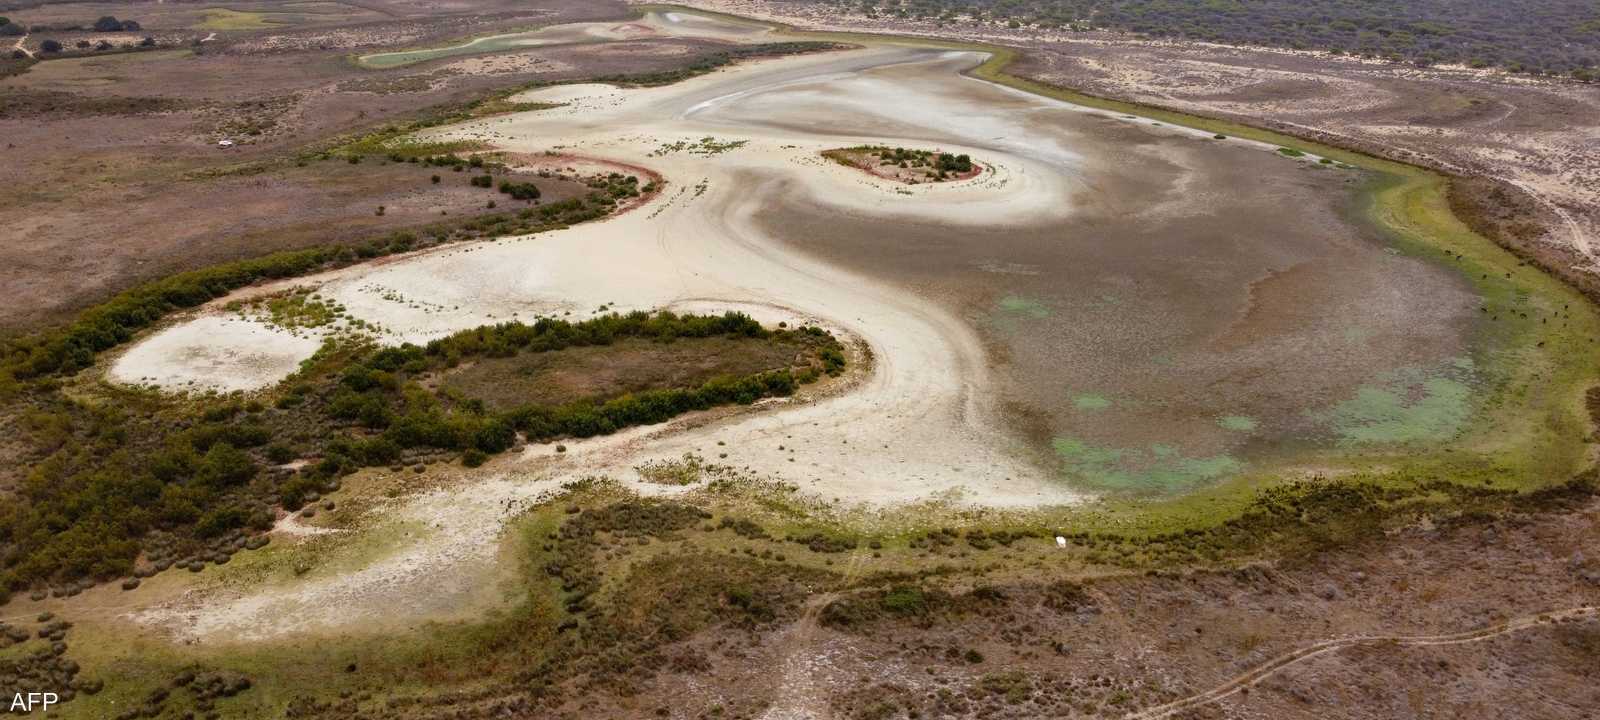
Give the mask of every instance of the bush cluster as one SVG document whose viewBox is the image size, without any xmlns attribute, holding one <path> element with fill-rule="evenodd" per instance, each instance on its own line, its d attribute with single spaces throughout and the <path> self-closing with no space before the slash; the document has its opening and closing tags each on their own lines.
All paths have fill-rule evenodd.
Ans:
<svg viewBox="0 0 1600 720">
<path fill-rule="evenodd" d="M 160 571 L 173 565 L 198 569 L 250 544 L 250 534 L 272 526 L 274 505 L 296 511 L 337 486 L 340 476 L 366 466 L 395 466 L 421 453 L 458 453 L 467 464 L 478 464 L 525 438 L 539 440 L 598 435 L 633 425 L 658 422 L 687 411 L 785 394 L 828 371 L 820 351 L 836 349 L 837 341 L 817 328 L 768 330 L 741 313 L 712 316 L 638 313 L 605 315 L 582 322 L 547 319 L 472 329 L 419 346 L 380 348 L 358 343 L 328 346 L 270 402 L 229 399 L 178 401 L 136 394 L 114 403 L 82 402 L 54 390 L 54 382 L 44 378 L 17 390 L 24 438 L 36 447 L 38 460 L 17 490 L 17 501 L 0 507 L 0 593 L 43 587 L 73 587 L 144 571 L 134 561 L 143 552 Z M 812 365 L 739 377 L 718 377 L 697 387 L 653 390 L 598 402 L 578 402 L 557 406 L 522 405 L 501 413 L 486 412 L 481 402 L 427 389 L 420 381 L 469 359 L 611 344 L 622 339 L 672 340 L 715 336 L 790 342 L 816 350 Z M 298 456 L 312 459 L 310 466 L 292 472 L 279 465 Z"/>
<path fill-rule="evenodd" d="M 1202 0 L 830 0 L 843 11 L 942 22 L 995 22 L 1018 28 L 1025 26 L 1072 30 L 1103 29 L 1221 43 L 1324 50 L 1418 64 L 1459 63 L 1479 67 L 1498 66 L 1511 71 L 1569 75 L 1590 80 L 1600 60 L 1600 19 L 1586 0 L 1529 0 L 1512 4 L 1497 0 L 1417 0 L 1381 4 L 1364 0 L 1254 0 L 1250 2 Z"/>
<path fill-rule="evenodd" d="M 541 193 L 538 187 L 532 182 L 517 182 L 503 179 L 499 185 L 499 191 L 515 199 L 532 201 L 541 197 Z"/>
</svg>

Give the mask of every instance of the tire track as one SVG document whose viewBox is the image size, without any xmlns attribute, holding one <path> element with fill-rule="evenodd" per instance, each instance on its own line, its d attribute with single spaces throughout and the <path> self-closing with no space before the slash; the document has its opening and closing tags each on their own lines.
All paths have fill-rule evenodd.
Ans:
<svg viewBox="0 0 1600 720">
<path fill-rule="evenodd" d="M 1210 690 L 1124 716 L 1124 720 L 1156 720 L 1170 717 L 1182 711 L 1207 705 L 1220 701 L 1260 682 L 1284 669 L 1321 655 L 1356 646 L 1389 643 L 1409 647 L 1465 644 L 1487 640 L 1519 631 L 1567 620 L 1579 620 L 1600 617 L 1600 606 L 1581 606 L 1516 617 L 1503 622 L 1453 634 L 1407 636 L 1397 635 L 1359 636 L 1326 640 L 1279 655 Z"/>
<path fill-rule="evenodd" d="M 760 720 L 826 720 L 829 716 L 825 698 L 822 694 L 815 677 L 812 651 L 813 641 L 821 611 L 852 583 L 859 573 L 866 549 L 862 548 L 853 553 L 835 589 L 812 597 L 808 602 L 800 618 L 792 625 L 782 643 L 784 652 L 777 701 L 762 714 Z"/>
</svg>

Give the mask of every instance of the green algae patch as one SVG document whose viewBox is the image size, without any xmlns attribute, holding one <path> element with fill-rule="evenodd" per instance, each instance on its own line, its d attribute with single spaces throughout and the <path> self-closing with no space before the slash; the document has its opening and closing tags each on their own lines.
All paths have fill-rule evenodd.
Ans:
<svg viewBox="0 0 1600 720">
<path fill-rule="evenodd" d="M 1253 417 L 1237 415 L 1231 415 L 1222 417 L 1218 419 L 1218 425 L 1224 429 L 1239 432 L 1251 432 L 1258 428 L 1259 424 Z"/>
<path fill-rule="evenodd" d="M 1144 447 L 1121 448 L 1097 446 L 1076 438 L 1056 438 L 1051 445 L 1060 460 L 1062 474 L 1076 484 L 1101 491 L 1167 494 L 1186 490 L 1235 475 L 1244 470 L 1246 464 L 1228 455 L 1193 457 L 1184 455 L 1174 446 L 1159 443 Z"/>
<path fill-rule="evenodd" d="M 1388 382 L 1360 387 L 1355 396 L 1339 403 L 1318 418 L 1330 424 L 1342 444 L 1377 443 L 1404 443 L 1450 440 L 1461 430 L 1472 415 L 1472 388 L 1463 380 L 1441 375 L 1428 376 L 1414 371 L 1396 372 Z"/>
<path fill-rule="evenodd" d="M 1039 319 L 1049 317 L 1054 313 L 1040 301 L 1018 295 L 1009 295 L 1002 298 L 998 303 L 998 309 L 1007 315 Z"/>
<path fill-rule="evenodd" d="M 1074 396 L 1073 401 L 1074 407 L 1079 410 L 1086 411 L 1096 411 L 1108 408 L 1112 405 L 1112 401 L 1106 397 L 1096 394 L 1081 394 Z"/>
</svg>

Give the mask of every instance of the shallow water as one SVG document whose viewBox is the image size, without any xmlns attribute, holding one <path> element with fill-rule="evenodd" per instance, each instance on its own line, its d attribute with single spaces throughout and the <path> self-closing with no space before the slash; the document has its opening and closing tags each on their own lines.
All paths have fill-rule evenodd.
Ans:
<svg viewBox="0 0 1600 720">
<path fill-rule="evenodd" d="M 1070 180 L 1060 202 L 1074 210 L 1065 218 L 1001 218 L 977 227 L 919 218 L 884 219 L 871 213 L 841 213 L 801 193 L 787 194 L 757 215 L 762 230 L 828 262 L 895 283 L 958 312 L 988 344 L 1002 400 L 1040 457 L 1084 488 L 1180 491 L 1245 470 L 1252 459 L 1305 447 L 1448 439 L 1469 415 L 1471 372 L 1461 368 L 1477 298 L 1459 275 L 1435 262 L 1402 256 L 1353 209 L 1365 177 L 1194 136 L 1164 134 L 1146 122 L 1089 114 L 956 76 L 966 59 L 951 57 L 924 64 L 890 66 L 752 93 L 698 116 L 700 120 L 828 134 L 889 133 L 931 146 L 955 142 L 995 157 L 1022 152 Z M 914 92 L 932 113 L 913 112 L 885 99 Z M 794 113 L 804 105 L 825 106 L 828 112 Z"/>
</svg>

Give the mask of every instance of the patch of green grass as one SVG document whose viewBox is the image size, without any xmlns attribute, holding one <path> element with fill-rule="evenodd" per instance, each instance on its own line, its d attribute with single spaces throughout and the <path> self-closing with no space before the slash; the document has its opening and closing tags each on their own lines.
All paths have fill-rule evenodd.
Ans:
<svg viewBox="0 0 1600 720">
<path fill-rule="evenodd" d="M 1077 485 L 1101 491 L 1149 493 L 1169 493 L 1188 490 L 1200 484 L 1221 479 L 1244 470 L 1244 463 L 1229 456 L 1190 457 L 1182 455 L 1173 447 L 1159 444 L 1144 448 L 1121 448 L 1097 446 L 1075 438 L 1056 438 L 1051 444 L 1061 463 L 1062 473 Z"/>
<path fill-rule="evenodd" d="M 1036 300 L 1018 295 L 1008 295 L 998 300 L 998 308 L 1006 314 L 1038 319 L 1049 317 L 1053 314 L 1049 307 Z"/>
<path fill-rule="evenodd" d="M 265 29 L 284 26 L 284 22 L 269 18 L 266 13 L 217 8 L 208 8 L 202 11 L 204 16 L 202 21 L 192 26 L 195 30 L 218 31 L 229 31 Z"/>
<path fill-rule="evenodd" d="M 1108 408 L 1112 405 L 1112 401 L 1109 399 L 1097 394 L 1081 394 L 1073 397 L 1073 402 L 1075 409 L 1087 411 L 1096 411 Z"/>
<path fill-rule="evenodd" d="M 1223 428 L 1228 430 L 1240 432 L 1250 432 L 1258 428 L 1258 423 L 1254 418 L 1247 416 L 1230 415 L 1219 418 L 1218 425 Z"/>
<path fill-rule="evenodd" d="M 1411 371 L 1392 373 L 1388 381 L 1377 385 L 1361 386 L 1353 397 L 1339 403 L 1322 415 L 1344 443 L 1382 443 L 1445 442 L 1460 431 L 1470 417 L 1472 388 L 1461 380 Z"/>
<path fill-rule="evenodd" d="M 545 30 L 540 29 L 478 37 L 447 46 L 369 54 L 358 57 L 358 63 L 365 67 L 376 69 L 390 69 L 444 58 L 509 51 L 527 47 L 529 41 Z"/>
<path fill-rule="evenodd" d="M 419 127 L 395 127 L 391 126 L 367 134 L 341 147 L 336 154 L 347 156 L 381 155 L 406 160 L 448 155 L 482 148 L 483 144 L 475 141 L 420 141 L 404 137 Z"/>
</svg>

